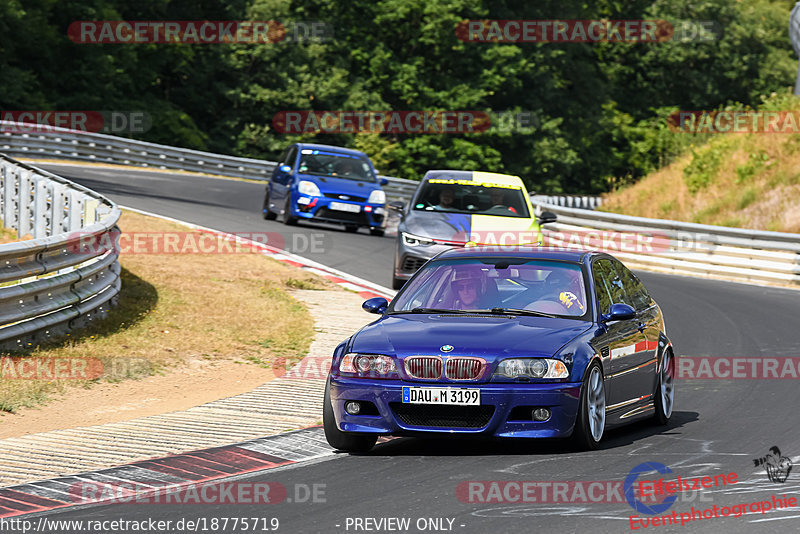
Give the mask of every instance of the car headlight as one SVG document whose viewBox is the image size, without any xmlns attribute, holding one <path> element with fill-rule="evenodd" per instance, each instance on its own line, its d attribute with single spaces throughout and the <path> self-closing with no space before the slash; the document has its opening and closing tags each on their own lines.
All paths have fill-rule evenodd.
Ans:
<svg viewBox="0 0 800 534">
<path fill-rule="evenodd" d="M 341 373 L 358 375 L 358 377 L 383 378 L 389 378 L 398 377 L 397 370 L 393 357 L 385 355 L 351 353 L 344 355 L 339 365 L 339 372 Z"/>
<path fill-rule="evenodd" d="M 386 196 L 384 191 L 380 190 L 375 190 L 370 193 L 367 202 L 371 204 L 385 204 L 386 200 Z"/>
<path fill-rule="evenodd" d="M 404 244 L 410 246 L 425 246 L 432 245 L 436 242 L 429 238 L 422 237 L 407 233 L 402 232 L 402 236 Z"/>
<path fill-rule="evenodd" d="M 569 376 L 569 372 L 565 364 L 560 360 L 540 358 L 515 358 L 501 361 L 493 376 L 513 379 L 520 378 L 536 378 L 555 379 L 566 378 Z"/>
<path fill-rule="evenodd" d="M 321 196 L 320 190 L 316 184 L 310 181 L 303 180 L 298 183 L 298 192 L 305 195 L 312 196 Z"/>
</svg>

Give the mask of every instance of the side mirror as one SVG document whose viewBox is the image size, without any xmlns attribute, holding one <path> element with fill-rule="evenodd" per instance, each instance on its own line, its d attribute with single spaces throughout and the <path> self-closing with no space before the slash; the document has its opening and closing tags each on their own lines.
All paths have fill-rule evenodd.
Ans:
<svg viewBox="0 0 800 534">
<path fill-rule="evenodd" d="M 382 297 L 375 297 L 365 301 L 362 305 L 362 309 L 370 313 L 379 314 L 384 314 L 388 306 L 388 300 Z"/>
<path fill-rule="evenodd" d="M 544 224 L 553 223 L 557 221 L 557 216 L 554 212 L 544 211 L 538 216 L 538 221 L 540 225 Z"/>
<path fill-rule="evenodd" d="M 633 319 L 636 315 L 634 308 L 627 304 L 621 303 L 615 303 L 610 306 L 609 314 L 603 314 L 601 318 L 601 322 L 609 322 Z"/>
<path fill-rule="evenodd" d="M 400 201 L 392 201 L 387 204 L 387 208 L 395 211 L 402 212 L 404 211 L 405 207 L 405 206 L 404 202 Z"/>
<path fill-rule="evenodd" d="M 379 182 L 381 186 L 387 185 L 389 182 L 389 180 L 387 178 L 383 177 L 381 179 L 380 177 L 380 182 Z"/>
<path fill-rule="evenodd" d="M 288 173 L 292 170 L 291 166 L 290 166 L 286 164 L 282 164 L 279 169 L 280 169 L 280 171 L 284 173 Z"/>
</svg>

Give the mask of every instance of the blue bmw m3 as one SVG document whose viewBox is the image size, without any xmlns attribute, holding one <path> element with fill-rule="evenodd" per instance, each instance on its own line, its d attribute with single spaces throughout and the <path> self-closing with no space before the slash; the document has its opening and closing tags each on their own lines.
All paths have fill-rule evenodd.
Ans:
<svg viewBox="0 0 800 534">
<path fill-rule="evenodd" d="M 674 402 L 675 355 L 666 334 L 661 310 L 638 278 L 617 259 L 605 253 L 568 250 L 463 248 L 445 251 L 426 263 L 389 304 L 383 297 L 365 301 L 362 308 L 381 316 L 336 347 L 325 392 L 323 416 L 326 437 L 331 446 L 344 451 L 363 452 L 371 449 L 380 435 L 410 436 L 467 434 L 524 438 L 572 438 L 580 449 L 596 449 L 608 428 L 647 418 L 663 426 L 670 420 Z"/>
</svg>

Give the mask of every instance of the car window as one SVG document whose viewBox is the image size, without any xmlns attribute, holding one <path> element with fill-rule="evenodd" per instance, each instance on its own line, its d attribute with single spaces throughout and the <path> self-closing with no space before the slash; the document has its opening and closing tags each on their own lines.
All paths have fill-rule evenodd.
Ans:
<svg viewBox="0 0 800 534">
<path fill-rule="evenodd" d="M 595 290 L 601 315 L 609 313 L 611 304 L 618 303 L 623 303 L 632 305 L 625 291 L 622 279 L 609 259 L 601 259 L 593 262 L 593 275 L 595 286 Z"/>
<path fill-rule="evenodd" d="M 285 164 L 290 166 L 290 167 L 294 168 L 294 164 L 296 159 L 297 153 L 297 148 L 296 146 L 292 146 L 289 151 L 285 160 L 284 161 Z"/>
<path fill-rule="evenodd" d="M 522 187 L 518 185 L 495 184 L 440 178 L 426 180 L 420 187 L 413 205 L 413 210 L 489 215 L 507 217 L 528 218 L 529 214 Z"/>
<path fill-rule="evenodd" d="M 628 299 L 626 303 L 630 304 L 635 310 L 639 311 L 648 308 L 651 304 L 652 299 L 641 281 L 626 267 L 620 261 L 614 260 L 613 264 L 622 281 Z"/>
<path fill-rule="evenodd" d="M 540 260 L 513 259 L 516 263 L 509 264 L 507 258 L 482 258 L 477 259 L 442 260 L 429 262 L 412 281 L 408 283 L 392 303 L 391 312 L 407 312 L 417 308 L 433 308 L 445 310 L 490 310 L 494 308 L 507 308 L 532 311 L 567 317 L 588 319 L 589 310 L 581 266 L 575 263 Z"/>
<path fill-rule="evenodd" d="M 360 181 L 377 181 L 369 163 L 362 157 L 339 154 L 319 150 L 303 149 L 301 154 L 298 172 L 306 174 Z"/>
</svg>

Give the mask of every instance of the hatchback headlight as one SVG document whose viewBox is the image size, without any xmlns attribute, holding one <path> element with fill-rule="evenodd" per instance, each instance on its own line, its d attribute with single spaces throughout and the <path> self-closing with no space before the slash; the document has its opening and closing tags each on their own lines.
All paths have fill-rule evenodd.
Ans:
<svg viewBox="0 0 800 534">
<path fill-rule="evenodd" d="M 371 204 L 385 204 L 386 198 L 385 192 L 379 189 L 380 190 L 375 190 L 371 192 L 368 198 L 367 202 Z"/>
<path fill-rule="evenodd" d="M 429 238 L 422 237 L 407 233 L 403 232 L 402 236 L 404 244 L 410 246 L 425 246 L 432 245 L 436 242 Z"/>
<path fill-rule="evenodd" d="M 569 376 L 569 372 L 565 364 L 561 360 L 538 358 L 515 358 L 501 361 L 493 376 L 503 377 L 512 379 L 521 378 L 536 378 L 555 379 L 566 378 Z"/>
<path fill-rule="evenodd" d="M 298 192 L 305 195 L 312 196 L 321 196 L 320 190 L 316 184 L 310 181 L 303 180 L 298 183 Z"/>
</svg>

